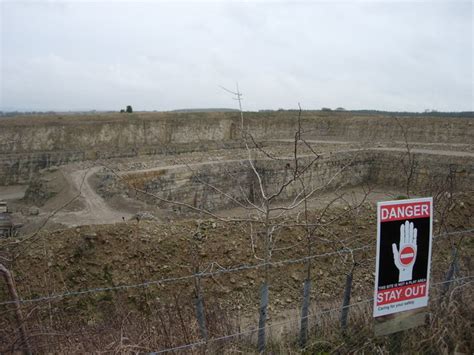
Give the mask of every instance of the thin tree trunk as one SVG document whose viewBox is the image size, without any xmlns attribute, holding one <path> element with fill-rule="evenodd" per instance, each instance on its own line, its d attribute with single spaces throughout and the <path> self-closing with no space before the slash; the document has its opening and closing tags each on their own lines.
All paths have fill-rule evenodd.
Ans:
<svg viewBox="0 0 474 355">
<path fill-rule="evenodd" d="M 259 354 L 265 352 L 266 341 L 265 337 L 266 333 L 266 327 L 267 311 L 269 299 L 268 284 L 269 286 L 269 272 L 271 256 L 271 235 L 269 219 L 269 204 L 268 199 L 265 203 L 266 212 L 265 219 L 265 239 L 264 241 L 265 255 L 264 281 L 261 288 L 259 314 L 258 337 L 257 346 Z"/>
<path fill-rule="evenodd" d="M 452 259 L 445 277 L 445 283 L 442 288 L 441 291 L 441 296 L 438 303 L 442 303 L 444 297 L 449 290 L 451 286 L 451 282 L 455 277 L 457 273 L 458 269 L 457 256 L 457 249 L 453 247 L 452 255 Z"/>
<path fill-rule="evenodd" d="M 23 317 L 21 310 L 19 299 L 13 280 L 12 276 L 10 272 L 4 265 L 0 264 L 0 272 L 3 273 L 8 289 L 10 296 L 15 308 L 15 314 L 17 325 L 18 330 L 20 334 L 20 340 L 21 338 L 24 353 L 28 354 L 32 354 L 31 348 L 29 343 L 25 325 Z"/>
</svg>

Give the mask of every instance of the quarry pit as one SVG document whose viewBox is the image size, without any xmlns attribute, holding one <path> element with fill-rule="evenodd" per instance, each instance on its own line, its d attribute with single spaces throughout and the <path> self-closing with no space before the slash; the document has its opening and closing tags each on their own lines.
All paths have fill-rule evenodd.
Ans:
<svg viewBox="0 0 474 355">
<path fill-rule="evenodd" d="M 210 271 L 261 262 L 263 247 L 261 221 L 262 185 L 267 196 L 276 194 L 269 217 L 276 222 L 273 261 L 301 258 L 307 253 L 302 223 L 306 211 L 311 222 L 319 228 L 314 242 L 318 254 L 331 253 L 346 248 L 363 248 L 375 241 L 376 201 L 431 196 L 435 202 L 435 233 L 469 230 L 474 224 L 474 117 L 428 117 L 420 115 L 367 114 L 347 112 L 280 111 L 274 112 L 244 113 L 244 132 L 239 112 L 153 113 L 79 115 L 56 115 L 0 119 L 0 200 L 7 201 L 13 222 L 21 226 L 16 237 L 0 239 L 0 254 L 15 273 L 19 293 L 24 300 L 73 291 L 145 283 L 151 280 L 183 277 L 198 268 Z M 37 307 L 33 303 L 24 307 L 35 320 L 29 327 L 39 332 L 46 330 L 39 320 L 48 319 L 48 331 L 61 328 L 73 333 L 86 328 L 106 339 L 110 336 L 105 329 L 119 331 L 115 322 L 137 314 L 154 314 L 149 310 L 193 300 L 194 288 L 187 282 L 171 285 L 158 284 L 152 288 L 125 289 L 109 294 L 89 294 L 76 298 L 59 297 Z M 212 306 L 244 325 L 253 324 L 258 308 L 258 286 L 263 277 L 257 269 L 246 273 L 225 275 L 203 281 L 203 294 Z M 271 323 L 298 312 L 302 282 L 305 276 L 302 265 L 292 264 L 283 269 L 271 269 Z M 314 261 L 312 274 L 317 286 L 310 292 L 318 307 L 331 307 L 341 299 L 345 275 L 351 264 L 350 258 L 340 256 Z M 360 301 L 372 294 L 373 245 L 356 256 L 358 266 L 354 272 L 353 300 Z M 439 238 L 434 248 L 433 278 L 441 281 L 450 261 L 450 246 L 457 241 Z M 471 274 L 472 242 L 458 243 L 460 273 Z M 79 335 L 73 349 L 80 351 L 97 351 L 92 343 L 86 346 Z M 36 339 L 38 347 L 51 350 L 71 349 L 64 345 L 49 348 L 45 337 Z M 302 186 L 311 192 L 304 204 L 292 205 L 302 194 Z M 4 338 L 15 331 L 6 319 L 2 319 Z M 5 290 L 0 289 L 1 300 L 8 298 Z M 282 334 L 290 329 L 281 327 L 275 332 Z M 294 179 L 295 170 L 303 173 Z"/>
<path fill-rule="evenodd" d="M 158 219 L 193 215 L 192 210 L 162 200 L 181 202 L 192 207 L 215 211 L 230 210 L 237 214 L 239 205 L 246 200 L 256 198 L 257 181 L 249 166 L 249 153 L 269 190 L 276 188 L 286 179 L 294 164 L 294 138 L 298 123 L 298 112 L 245 113 L 245 124 L 253 139 L 248 150 L 243 145 L 239 113 L 150 113 L 86 115 L 82 116 L 59 115 L 2 119 L 0 125 L 0 177 L 0 192 L 4 200 L 9 200 L 15 218 L 25 224 L 24 231 L 29 232 L 46 217 L 48 222 L 65 226 L 114 223 L 129 219 L 139 211 L 148 211 Z M 317 155 L 318 159 L 305 176 L 307 183 L 317 188 L 319 197 L 335 190 L 348 190 L 363 185 L 387 188 L 387 196 L 406 195 L 408 158 L 413 160 L 409 189 L 425 193 L 446 181 L 449 174 L 456 177 L 456 188 L 460 191 L 472 191 L 474 148 L 474 122 L 471 118 L 374 115 L 358 115 L 342 112 L 310 112 L 301 112 L 300 123 L 302 140 L 297 144 L 298 159 L 309 162 Z M 296 191 L 289 186 L 279 200 L 289 200 Z M 61 206 L 77 195 L 69 206 Z M 52 218 L 47 216 L 62 207 Z"/>
</svg>

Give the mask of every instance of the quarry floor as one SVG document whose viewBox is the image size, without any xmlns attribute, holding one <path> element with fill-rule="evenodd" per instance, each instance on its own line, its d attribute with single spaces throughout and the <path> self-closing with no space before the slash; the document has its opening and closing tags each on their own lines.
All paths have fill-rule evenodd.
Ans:
<svg viewBox="0 0 474 355">
<path fill-rule="evenodd" d="M 23 199 L 27 186 L 22 185 L 12 186 L 0 186 L 0 196 L 9 202 L 15 222 L 23 225 L 20 231 L 21 235 L 33 232 L 40 226 L 44 229 L 55 229 L 94 224 L 114 224 L 133 218 L 137 212 L 150 211 L 158 220 L 167 221 L 168 214 L 166 210 L 153 208 L 138 200 L 121 197 L 106 199 L 96 191 L 97 183 L 93 176 L 99 171 L 112 171 L 118 175 L 138 172 L 142 173 L 162 169 L 170 169 L 186 167 L 193 170 L 200 166 L 246 159 L 249 153 L 244 149 L 214 149 L 210 147 L 209 151 L 177 154 L 169 154 L 154 156 L 144 156 L 139 159 L 135 158 L 110 159 L 106 161 L 95 161 L 76 163 L 41 171 L 39 177 L 53 197 L 43 201 L 39 206 L 33 202 Z M 372 145 L 365 142 L 325 140 L 307 140 L 317 154 L 325 155 L 369 149 L 373 151 L 394 151 L 402 154 L 407 151 L 406 143 L 401 141 Z M 474 145 L 449 143 L 421 143 L 409 142 L 411 152 L 415 153 L 444 155 L 448 160 L 450 156 L 474 157 Z M 263 149 L 274 156 L 281 157 L 291 156 L 294 147 L 292 140 L 274 140 L 263 143 Z M 372 202 L 395 197 L 405 193 L 399 189 L 383 187 L 381 191 L 372 191 L 367 198 Z M 324 193 L 311 201 L 311 208 L 321 207 L 334 197 L 334 193 Z M 366 192 L 358 187 L 337 193 L 353 193 L 360 197 Z M 239 208 L 221 212 L 222 216 L 238 215 L 244 213 Z M 313 153 L 301 148 L 300 154 Z M 38 212 L 30 213 L 31 206 Z"/>
</svg>

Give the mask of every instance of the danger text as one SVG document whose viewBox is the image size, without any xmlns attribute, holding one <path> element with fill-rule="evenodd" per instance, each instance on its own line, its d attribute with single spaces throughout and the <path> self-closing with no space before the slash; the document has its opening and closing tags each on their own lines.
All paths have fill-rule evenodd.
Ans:
<svg viewBox="0 0 474 355">
<path fill-rule="evenodd" d="M 420 202 L 418 203 L 402 204 L 396 205 L 392 205 L 382 206 L 380 213 L 380 217 L 382 222 L 399 220 L 408 219 L 430 217 L 430 206 L 429 202 Z"/>
</svg>

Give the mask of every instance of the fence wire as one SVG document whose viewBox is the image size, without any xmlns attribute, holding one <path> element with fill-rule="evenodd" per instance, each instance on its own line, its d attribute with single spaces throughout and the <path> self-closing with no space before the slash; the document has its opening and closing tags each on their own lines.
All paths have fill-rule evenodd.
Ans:
<svg viewBox="0 0 474 355">
<path fill-rule="evenodd" d="M 296 259 L 288 259 L 280 261 L 270 262 L 266 262 L 250 265 L 243 265 L 236 267 L 228 268 L 224 268 L 214 271 L 196 273 L 178 277 L 162 278 L 162 279 L 135 284 L 131 284 L 108 287 L 101 287 L 77 291 L 68 292 L 52 295 L 28 299 L 20 299 L 19 303 L 28 303 L 44 301 L 87 294 L 135 288 L 147 287 L 151 286 L 184 281 L 190 279 L 210 277 L 224 274 L 264 268 L 268 266 L 275 267 L 300 263 L 317 258 L 321 258 L 334 255 L 346 254 L 347 253 L 368 249 L 372 247 L 371 245 L 366 245 L 361 247 L 348 250 L 343 249 L 339 251 L 323 253 L 304 257 Z M 0 305 L 3 305 L 15 303 L 13 300 L 0 303 Z M 215 261 L 213 264 L 218 265 Z"/>
<path fill-rule="evenodd" d="M 150 355 L 166 353 L 167 352 L 174 352 L 182 350 L 194 348 L 200 346 L 207 345 L 207 344 L 236 338 L 240 336 L 256 333 L 259 329 L 257 326 L 243 331 L 223 336 L 210 339 L 206 342 L 204 340 L 192 343 L 180 345 L 180 346 L 164 349 L 150 353 Z M 468 276 L 447 281 L 439 282 L 431 284 L 430 287 L 439 287 L 439 286 L 455 282 L 460 282 L 466 280 L 470 280 L 474 279 L 474 276 Z M 343 307 L 337 307 L 308 315 L 307 318 L 313 318 L 335 312 L 340 312 Z M 291 319 L 273 323 L 266 326 L 267 329 L 274 327 L 285 325 L 299 321 L 301 318 L 293 318 Z M 350 308 L 373 302 L 373 297 L 348 305 L 346 308 Z M 465 285 L 471 282 L 471 281 L 464 282 Z"/>
<path fill-rule="evenodd" d="M 113 291 L 137 288 L 144 288 L 156 285 L 161 285 L 169 283 L 181 282 L 187 280 L 198 278 L 206 278 L 231 273 L 259 269 L 267 267 L 279 267 L 287 265 L 303 263 L 310 260 L 318 258 L 322 258 L 335 255 L 347 254 L 369 249 L 375 247 L 375 244 L 369 244 L 359 247 L 350 249 L 346 248 L 342 248 L 337 251 L 311 255 L 299 258 L 270 262 L 265 262 L 257 264 L 248 264 L 227 268 L 222 268 L 215 271 L 201 272 L 178 277 L 170 277 L 141 283 L 120 285 L 107 287 L 100 287 L 82 290 L 67 292 L 27 299 L 20 299 L 19 303 L 32 303 L 51 300 L 102 292 Z M 445 236 L 466 234 L 474 232 L 474 229 L 467 229 L 467 230 L 447 232 L 432 237 L 437 238 Z M 14 301 L 0 302 L 0 306 L 17 303 Z M 219 265 L 215 262 L 210 264 Z"/>
</svg>

